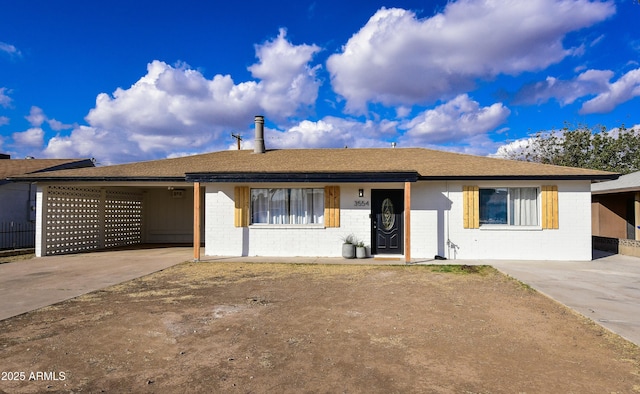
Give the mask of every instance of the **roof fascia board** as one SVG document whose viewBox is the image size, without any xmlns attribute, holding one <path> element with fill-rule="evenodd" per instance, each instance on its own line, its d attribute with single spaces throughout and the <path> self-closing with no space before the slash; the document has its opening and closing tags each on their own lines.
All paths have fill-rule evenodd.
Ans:
<svg viewBox="0 0 640 394">
<path fill-rule="evenodd" d="M 441 181 L 450 180 L 462 180 L 460 181 L 469 180 L 593 180 L 610 180 L 617 179 L 618 174 L 612 175 L 521 175 L 491 176 L 487 175 L 473 176 L 423 176 L 419 177 L 419 180 L 436 180 Z"/>
<path fill-rule="evenodd" d="M 20 177 L 13 177 L 7 178 L 13 182 L 39 182 L 44 183 L 77 182 L 123 182 L 127 183 L 136 182 L 186 182 L 184 177 L 123 177 L 125 176 L 117 177 L 35 177 L 24 176 Z"/>
<path fill-rule="evenodd" d="M 13 182 L 38 182 L 45 183 L 78 182 L 121 182 L 125 183 L 138 182 L 237 182 L 328 182 L 351 183 L 384 182 L 448 181 L 461 180 L 559 180 L 614 180 L 618 178 L 619 174 L 589 175 L 510 175 L 500 176 L 490 175 L 438 176 L 420 176 L 414 171 L 396 172 L 342 172 L 318 173 L 188 173 L 183 177 L 129 177 L 125 176 L 109 177 L 74 177 L 22 176 L 8 177 L 7 180 Z"/>
<path fill-rule="evenodd" d="M 627 193 L 632 192 L 630 193 L 639 192 L 640 190 L 640 186 L 635 186 L 637 187 L 631 187 L 615 189 L 601 190 L 592 191 L 592 194 L 596 195 L 605 194 L 610 194 Z"/>
<path fill-rule="evenodd" d="M 325 182 L 348 183 L 392 182 L 416 182 L 418 179 L 418 174 L 412 171 L 410 172 L 358 172 L 304 173 L 186 173 L 186 180 L 189 182 L 207 182 L 211 183 L 220 182 L 252 182 L 256 183 L 277 182 Z"/>
</svg>

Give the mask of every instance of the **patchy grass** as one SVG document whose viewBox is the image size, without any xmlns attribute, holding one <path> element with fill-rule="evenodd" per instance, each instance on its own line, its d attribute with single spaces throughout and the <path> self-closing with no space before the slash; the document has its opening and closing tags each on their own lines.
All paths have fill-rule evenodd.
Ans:
<svg viewBox="0 0 640 394">
<path fill-rule="evenodd" d="M 29 260 L 35 257 L 35 253 L 30 253 L 28 254 L 23 254 L 8 256 L 4 256 L 0 257 L 0 264 Z"/>
<path fill-rule="evenodd" d="M 484 265 L 428 265 L 431 272 L 445 273 L 460 274 L 476 274 L 485 275 L 491 272 L 495 272 L 495 269 L 490 266 Z"/>
</svg>

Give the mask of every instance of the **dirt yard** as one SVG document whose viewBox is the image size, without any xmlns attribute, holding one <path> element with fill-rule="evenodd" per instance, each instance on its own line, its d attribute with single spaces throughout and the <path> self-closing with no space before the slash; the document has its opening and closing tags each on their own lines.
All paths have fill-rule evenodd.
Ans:
<svg viewBox="0 0 640 394">
<path fill-rule="evenodd" d="M 485 267 L 371 266 L 340 266 L 217 263 L 185 263 L 159 273 L 0 322 L 0 392 L 15 393 L 55 392 L 218 393 L 300 393 L 627 393 L 640 392 L 640 349 L 516 281 Z"/>
</svg>

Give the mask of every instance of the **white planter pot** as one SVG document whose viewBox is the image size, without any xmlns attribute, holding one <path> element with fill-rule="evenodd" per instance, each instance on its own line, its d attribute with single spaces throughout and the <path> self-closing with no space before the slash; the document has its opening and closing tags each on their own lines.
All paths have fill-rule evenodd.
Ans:
<svg viewBox="0 0 640 394">
<path fill-rule="evenodd" d="M 351 244 L 346 244 L 346 243 L 342 245 L 342 257 L 344 258 L 351 259 L 355 258 L 355 245 Z"/>
</svg>

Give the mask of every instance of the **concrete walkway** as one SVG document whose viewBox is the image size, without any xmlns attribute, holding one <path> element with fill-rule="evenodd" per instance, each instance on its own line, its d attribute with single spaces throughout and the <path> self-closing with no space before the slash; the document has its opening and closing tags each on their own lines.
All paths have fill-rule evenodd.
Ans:
<svg viewBox="0 0 640 394">
<path fill-rule="evenodd" d="M 604 256 L 596 254 L 592 262 L 533 261 L 461 260 L 436 261 L 432 260 L 415 260 L 411 264 L 449 264 L 490 265 L 574 310 L 634 343 L 640 346 L 640 258 L 618 255 Z M 168 247 L 131 250 L 121 250 L 39 258 L 0 265 L 0 320 L 4 319 L 155 272 L 192 259 L 192 247 Z M 308 258 L 239 257 L 203 256 L 202 261 L 271 263 L 275 262 L 319 264 L 406 264 L 401 260 L 353 259 L 312 257 Z"/>
</svg>

